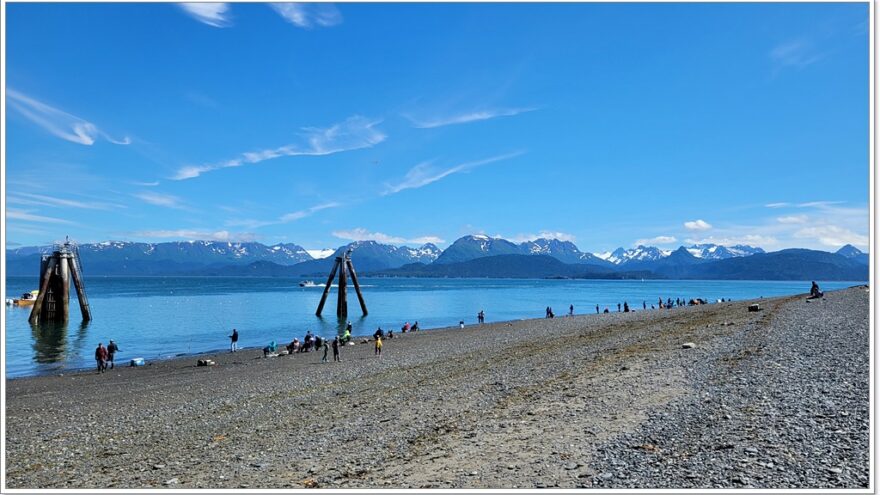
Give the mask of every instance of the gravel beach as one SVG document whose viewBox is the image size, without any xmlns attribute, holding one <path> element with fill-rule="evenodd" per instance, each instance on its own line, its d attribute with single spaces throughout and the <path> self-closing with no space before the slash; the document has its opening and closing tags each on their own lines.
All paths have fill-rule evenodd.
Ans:
<svg viewBox="0 0 880 495">
<path fill-rule="evenodd" d="M 381 359 L 374 356 L 372 343 L 343 347 L 341 363 L 322 363 L 319 352 L 263 359 L 259 350 L 212 354 L 217 366 L 195 367 L 197 356 L 158 362 L 145 367 L 6 380 L 6 483 L 8 488 L 849 488 L 869 487 L 869 292 L 865 286 L 827 293 L 825 299 L 806 301 L 806 295 L 661 310 L 529 320 L 403 334 L 386 341 Z M 763 310 L 749 313 L 748 305 L 757 301 Z"/>
</svg>

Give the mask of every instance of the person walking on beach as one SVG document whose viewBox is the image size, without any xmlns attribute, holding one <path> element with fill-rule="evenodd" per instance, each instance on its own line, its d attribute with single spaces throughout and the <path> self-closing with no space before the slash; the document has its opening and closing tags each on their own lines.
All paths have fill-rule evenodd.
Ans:
<svg viewBox="0 0 880 495">
<path fill-rule="evenodd" d="M 110 365 L 110 369 L 114 368 L 114 354 L 120 350 L 115 342 L 111 339 L 108 344 L 107 349 L 108 360 Z"/>
<path fill-rule="evenodd" d="M 619 303 L 617 303 L 618 312 L 621 312 L 621 304 Z"/>
<path fill-rule="evenodd" d="M 95 357 L 97 364 L 97 369 L 99 373 L 103 373 L 106 369 L 106 362 L 108 355 L 107 350 L 101 342 L 96 349 L 95 353 Z"/>
<path fill-rule="evenodd" d="M 339 354 L 340 341 L 339 336 L 335 337 L 332 343 L 333 356 L 334 362 L 341 362 L 340 353 Z"/>
<path fill-rule="evenodd" d="M 600 314 L 600 309 L 598 303 L 596 306 L 596 313 L 599 314 Z"/>
<path fill-rule="evenodd" d="M 329 345 L 327 341 L 323 340 L 322 346 L 321 346 L 323 350 L 323 356 L 321 362 L 324 363 L 328 362 L 328 357 Z"/>
<path fill-rule="evenodd" d="M 646 310 L 647 308 L 646 301 L 643 300 L 643 310 Z"/>
<path fill-rule="evenodd" d="M 232 333 L 229 337 L 231 340 L 231 352 L 236 352 L 237 348 L 237 344 L 239 337 L 237 330 L 234 328 Z"/>
<path fill-rule="evenodd" d="M 573 316 L 574 309 L 573 304 L 571 304 L 569 310 L 570 308 L 569 315 L 569 316 Z"/>
<path fill-rule="evenodd" d="M 375 355 L 379 357 L 381 357 L 382 348 L 383 344 L 381 335 L 375 338 Z"/>
</svg>

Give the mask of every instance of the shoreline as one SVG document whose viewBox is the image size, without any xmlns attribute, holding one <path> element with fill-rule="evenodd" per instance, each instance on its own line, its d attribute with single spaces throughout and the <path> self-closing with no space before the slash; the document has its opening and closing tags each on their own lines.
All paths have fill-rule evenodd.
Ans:
<svg viewBox="0 0 880 495">
<path fill-rule="evenodd" d="M 805 294 L 760 300 L 762 312 L 747 312 L 750 300 L 661 311 L 536 319 L 421 332 L 387 340 L 380 359 L 369 345 L 345 346 L 341 363 L 321 363 L 318 352 L 263 359 L 259 349 L 215 355 L 216 366 L 196 367 L 193 357 L 160 361 L 149 367 L 7 380 L 7 482 L 9 488 L 625 488 L 722 488 L 867 487 L 868 474 L 868 386 L 869 289 L 863 286 L 827 293 L 824 299 L 805 303 Z"/>
<path fill-rule="evenodd" d="M 139 355 L 128 357 L 123 361 L 119 361 L 121 368 L 139 368 L 129 366 L 131 359 L 142 358 L 147 362 L 142 368 L 151 366 L 156 363 L 177 360 L 197 360 L 201 358 L 209 358 L 228 353 L 228 347 L 209 349 L 163 356 Z M 78 367 L 64 368 L 16 376 L 7 376 L 6 380 L 18 380 L 52 376 L 67 376 L 77 374 L 95 373 L 95 365 Z M 494 321 L 482 324 L 466 324 L 464 329 L 486 327 L 490 325 L 504 325 L 521 322 L 544 320 L 546 318 L 522 318 L 517 319 Z M 440 327 L 424 328 L 417 332 L 459 331 L 464 330 L 455 325 Z M 352 341 L 358 338 L 357 346 L 364 337 L 372 341 L 372 334 L 352 334 Z M 239 351 L 247 351 L 261 353 L 262 347 L 258 346 L 239 348 Z M 867 283 L 853 282 L 857 284 L 846 288 L 827 291 L 829 293 L 846 290 L 856 287 L 867 285 Z M 572 315 L 576 317 L 604 316 L 603 313 L 583 313 Z M 725 302 L 733 302 L 764 301 L 764 297 L 732 301 L 732 299 Z M 645 310 L 636 308 L 629 313 L 636 313 L 660 311 L 659 309 L 649 309 Z M 792 295 L 772 296 L 766 300 L 787 297 L 793 297 L 801 294 L 790 294 Z M 665 309 L 665 311 L 685 309 L 693 306 L 688 305 Z M 279 350 L 284 348 L 289 342 L 281 342 L 276 340 Z M 394 330 L 395 336 L 405 335 L 398 330 Z M 708 302 L 705 306 L 712 306 L 720 303 L 716 302 Z M 568 313 L 555 318 L 569 318 Z M 607 314 L 616 314 L 619 312 L 611 311 Z M 409 331 L 406 335 L 413 333 Z"/>
</svg>

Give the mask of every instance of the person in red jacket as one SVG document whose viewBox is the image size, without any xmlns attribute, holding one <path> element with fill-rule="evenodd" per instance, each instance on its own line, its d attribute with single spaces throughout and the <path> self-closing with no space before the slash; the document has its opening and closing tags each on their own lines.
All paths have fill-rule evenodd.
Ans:
<svg viewBox="0 0 880 495">
<path fill-rule="evenodd" d="M 107 349 L 100 342 L 95 352 L 95 358 L 97 363 L 98 371 L 103 374 L 107 366 L 107 362 L 108 354 Z"/>
</svg>

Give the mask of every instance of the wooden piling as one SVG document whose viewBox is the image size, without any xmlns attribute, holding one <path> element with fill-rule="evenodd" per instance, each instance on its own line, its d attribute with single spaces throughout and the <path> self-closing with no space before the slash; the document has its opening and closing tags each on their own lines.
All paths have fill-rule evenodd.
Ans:
<svg viewBox="0 0 880 495">
<path fill-rule="evenodd" d="M 77 259 L 72 258 L 68 258 L 69 267 L 77 294 L 83 321 L 87 322 L 91 320 L 91 316 L 90 309 L 82 277 L 79 271 Z"/>
<path fill-rule="evenodd" d="M 337 258 L 337 262 L 340 266 L 338 284 L 337 316 L 337 317 L 342 318 L 347 317 L 347 302 L 346 293 L 347 279 L 346 275 L 347 269 L 346 270 L 347 260 L 343 261 L 342 259 Z"/>
<path fill-rule="evenodd" d="M 41 263 L 45 268 L 42 274 L 42 278 L 37 298 L 33 306 L 29 319 L 29 323 L 38 323 L 42 312 L 42 308 L 48 292 L 50 280 L 58 260 L 54 257 L 50 257 L 45 264 Z"/>
<path fill-rule="evenodd" d="M 326 283 L 321 299 L 316 312 L 316 315 L 320 317 L 327 298 L 331 288 L 332 282 L 340 265 L 341 258 L 337 257 Z"/>
<path fill-rule="evenodd" d="M 70 257 L 66 255 L 62 254 L 59 260 L 60 270 L 60 281 L 61 291 L 60 298 L 62 306 L 61 309 L 62 321 L 69 321 L 69 303 L 70 281 L 69 265 Z M 58 317 L 56 315 L 55 320 L 57 321 Z"/>
<path fill-rule="evenodd" d="M 355 270 L 354 271 L 353 265 L 350 259 L 346 259 L 346 264 L 350 272 L 352 281 L 364 316 L 367 316 L 368 313 L 364 298 L 363 297 L 359 285 Z"/>
</svg>

